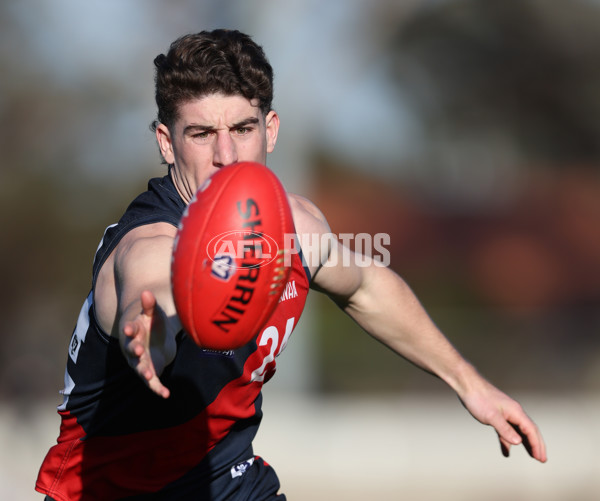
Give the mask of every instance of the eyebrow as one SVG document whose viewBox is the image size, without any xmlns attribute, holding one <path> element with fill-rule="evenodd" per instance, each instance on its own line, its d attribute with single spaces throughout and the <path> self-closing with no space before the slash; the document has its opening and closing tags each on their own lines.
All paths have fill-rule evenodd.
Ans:
<svg viewBox="0 0 600 501">
<path fill-rule="evenodd" d="M 215 130 L 215 127 L 211 125 L 191 124 L 186 126 L 183 131 L 184 135 L 198 131 L 208 131 Z M 254 125 L 259 123 L 259 119 L 256 117 L 249 117 L 231 125 L 228 129 L 235 129 L 244 127 L 250 125 Z"/>
</svg>

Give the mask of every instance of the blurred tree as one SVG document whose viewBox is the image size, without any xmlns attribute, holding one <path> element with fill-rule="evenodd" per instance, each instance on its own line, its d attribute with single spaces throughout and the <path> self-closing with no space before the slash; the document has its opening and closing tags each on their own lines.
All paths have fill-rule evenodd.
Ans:
<svg viewBox="0 0 600 501">
<path fill-rule="evenodd" d="M 600 91 L 600 5 L 592 2 L 549 0 L 450 0 L 442 2 L 380 2 L 371 13 L 372 37 L 385 48 L 398 91 L 421 125 L 411 175 L 401 177 L 401 187 L 344 174 L 331 158 L 319 158 L 317 200 L 328 215 L 334 232 L 387 231 L 392 234 L 393 267 L 409 280 L 442 327 L 466 355 L 502 386 L 545 389 L 597 388 L 600 319 L 597 306 L 600 299 Z M 339 321 L 328 303 L 323 304 L 321 365 L 324 390 L 359 388 L 372 392 L 377 387 L 432 387 L 436 384 L 404 370 L 363 339 L 351 323 Z"/>
<path fill-rule="evenodd" d="M 596 166 L 600 156 L 600 32 L 600 10 L 597 3 L 580 0 L 570 2 L 530 0 L 515 1 L 493 0 L 454 0 L 419 4 L 398 24 L 388 10 L 395 8 L 388 1 L 386 9 L 380 5 L 376 36 L 390 49 L 392 72 L 403 94 L 421 121 L 421 138 L 417 176 L 422 176 L 426 185 L 433 175 L 443 182 L 432 183 L 430 189 L 441 199 L 448 197 L 455 208 L 473 201 L 485 207 L 507 193 L 512 176 L 520 176 L 525 167 L 568 168 L 574 164 Z"/>
<path fill-rule="evenodd" d="M 458 0 L 444 3 L 435 8 L 424 9 L 396 33 L 393 40 L 396 74 L 402 83 L 409 86 L 423 115 L 430 125 L 458 134 L 478 136 L 477 128 L 501 128 L 514 137 L 523 157 L 546 161 L 555 165 L 565 162 L 598 160 L 600 152 L 600 67 L 597 63 L 600 57 L 600 10 L 596 4 L 585 1 L 549 1 Z"/>
</svg>

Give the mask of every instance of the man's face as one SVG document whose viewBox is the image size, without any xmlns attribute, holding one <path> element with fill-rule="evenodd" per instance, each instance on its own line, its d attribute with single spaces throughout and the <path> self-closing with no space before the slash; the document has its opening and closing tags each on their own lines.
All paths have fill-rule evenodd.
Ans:
<svg viewBox="0 0 600 501">
<path fill-rule="evenodd" d="M 175 165 L 173 175 L 178 190 L 186 202 L 190 201 L 200 185 L 211 175 L 222 167 L 241 161 L 252 161 L 265 164 L 267 154 L 273 151 L 276 142 L 279 125 L 279 118 L 273 110 L 264 116 L 255 102 L 240 96 L 227 96 L 220 94 L 212 94 L 205 97 L 184 103 L 179 108 L 179 117 L 170 131 L 163 123 L 159 125 L 156 133 L 160 150 L 167 163 Z"/>
</svg>

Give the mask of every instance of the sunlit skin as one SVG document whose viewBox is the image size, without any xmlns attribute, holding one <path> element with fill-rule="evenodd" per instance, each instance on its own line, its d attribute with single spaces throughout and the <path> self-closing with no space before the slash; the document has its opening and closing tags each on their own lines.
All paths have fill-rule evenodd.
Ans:
<svg viewBox="0 0 600 501">
<path fill-rule="evenodd" d="M 531 456 L 542 462 L 546 461 L 546 449 L 539 430 L 517 402 L 485 380 L 456 350 L 431 320 L 404 280 L 391 270 L 374 264 L 357 266 L 357 260 L 340 258 L 352 252 L 336 240 L 318 240 L 326 244 L 304 246 L 312 278 L 311 287 L 331 296 L 341 308 L 372 336 L 406 359 L 443 380 L 454 390 L 466 408 L 477 420 L 494 428 L 499 436 L 502 451 L 506 456 L 513 445 L 524 444 Z M 176 229 L 166 222 L 138 227 L 125 235 L 100 272 L 96 287 L 96 311 L 101 326 L 120 340 L 125 357 L 152 391 L 165 399 L 171 394 L 159 379 L 162 371 L 175 357 L 175 335 L 182 328 L 175 310 L 170 284 L 170 263 Z M 179 116 L 171 130 L 161 123 L 155 133 L 164 160 L 173 165 L 172 174 L 176 187 L 187 204 L 205 180 L 220 168 L 238 161 L 255 161 L 265 164 L 267 156 L 275 147 L 279 126 L 279 117 L 273 110 L 264 116 L 256 104 L 242 97 L 215 94 L 181 104 Z M 332 233 L 325 218 L 312 202 L 291 194 L 289 199 L 300 244 L 312 236 Z"/>
<path fill-rule="evenodd" d="M 158 376 L 175 355 L 175 334 L 182 328 L 176 313 L 170 286 L 170 263 L 176 228 L 166 222 L 139 226 L 126 234 L 100 270 L 95 291 L 96 312 L 100 324 L 105 331 L 120 339 L 123 351 L 129 362 L 153 391 L 166 399 L 171 393 L 160 381 Z M 163 123 L 157 126 L 156 137 L 161 153 L 166 161 L 173 165 L 172 174 L 175 185 L 182 198 L 187 204 L 206 179 L 220 168 L 239 161 L 252 161 L 266 163 L 267 154 L 274 150 L 279 127 L 279 118 L 273 110 L 264 116 L 255 102 L 242 97 L 214 94 L 180 104 L 178 117 L 170 131 Z"/>
<path fill-rule="evenodd" d="M 184 201 L 189 202 L 201 184 L 212 174 L 221 167 L 240 161 L 253 161 L 266 164 L 267 154 L 272 152 L 276 143 L 279 126 L 279 117 L 273 110 L 264 117 L 256 101 L 252 102 L 240 96 L 228 96 L 215 94 L 185 103 L 179 107 L 179 116 L 171 132 L 163 123 L 157 127 L 157 139 L 162 154 L 168 164 L 174 164 L 173 176 L 175 184 Z"/>
</svg>

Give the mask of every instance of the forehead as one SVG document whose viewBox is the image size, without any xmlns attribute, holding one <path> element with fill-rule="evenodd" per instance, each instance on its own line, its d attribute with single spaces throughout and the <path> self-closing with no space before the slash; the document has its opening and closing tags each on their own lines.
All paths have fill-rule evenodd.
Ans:
<svg viewBox="0 0 600 501">
<path fill-rule="evenodd" d="M 237 95 L 229 96 L 221 94 L 212 94 L 182 103 L 179 107 L 179 115 L 177 121 L 178 128 L 184 128 L 189 125 L 201 125 L 213 127 L 225 127 L 233 125 L 249 118 L 261 118 L 262 114 L 258 105 L 258 100 L 249 100 L 243 96 Z"/>
</svg>

